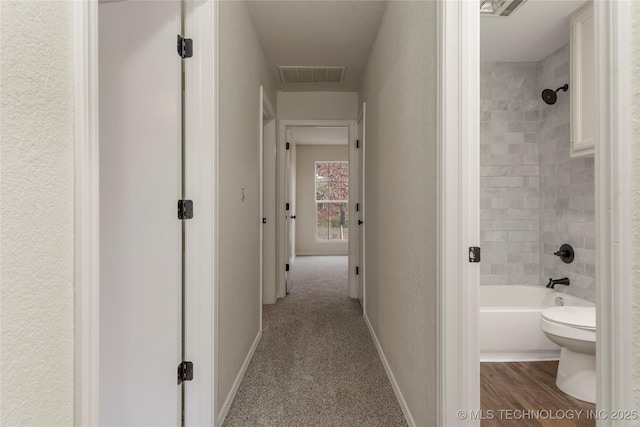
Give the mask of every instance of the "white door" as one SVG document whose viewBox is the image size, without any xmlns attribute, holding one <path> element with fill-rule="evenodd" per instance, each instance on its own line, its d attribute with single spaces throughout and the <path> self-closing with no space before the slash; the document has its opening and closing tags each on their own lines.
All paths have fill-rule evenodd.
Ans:
<svg viewBox="0 0 640 427">
<path fill-rule="evenodd" d="M 365 279 L 365 258 L 364 254 L 365 248 L 365 181 L 365 145 L 366 103 L 363 103 L 362 110 L 359 116 L 357 133 L 358 137 L 357 154 L 358 158 L 357 162 L 358 168 L 358 204 L 357 208 L 358 216 L 358 230 L 357 255 L 358 274 L 357 278 L 358 290 L 358 298 L 364 312 L 365 308 L 365 289 L 364 285 Z"/>
<path fill-rule="evenodd" d="M 176 49 L 176 37 L 180 33 L 181 9 L 180 2 L 123 2 L 101 3 L 99 7 L 100 189 L 100 353 L 99 407 L 100 424 L 106 426 L 175 426 L 180 424 L 181 388 L 177 382 L 177 369 L 180 359 L 182 342 L 181 325 L 182 310 L 181 271 L 181 224 L 177 217 L 177 202 L 181 194 L 181 61 Z"/>
<path fill-rule="evenodd" d="M 289 237 L 289 262 L 292 266 L 295 261 L 296 255 L 296 249 L 295 245 L 296 239 L 296 220 L 297 204 L 296 197 L 297 175 L 297 146 L 294 140 L 291 140 L 291 147 L 289 151 L 289 166 L 288 170 L 289 176 L 289 185 L 288 189 L 289 193 L 290 208 Z"/>
<path fill-rule="evenodd" d="M 277 266 L 276 257 L 277 247 L 276 226 L 276 127 L 275 112 L 261 86 L 261 109 L 262 113 L 260 119 L 263 160 L 262 185 L 263 190 L 262 197 L 262 218 L 263 224 L 262 228 L 263 238 L 262 248 L 263 272 L 263 304 L 272 304 L 276 302 L 276 270 Z"/>
</svg>

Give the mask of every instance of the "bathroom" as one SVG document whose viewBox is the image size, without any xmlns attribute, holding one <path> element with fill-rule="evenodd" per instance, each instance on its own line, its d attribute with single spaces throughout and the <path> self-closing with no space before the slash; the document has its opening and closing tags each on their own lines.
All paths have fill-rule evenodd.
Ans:
<svg viewBox="0 0 640 427">
<path fill-rule="evenodd" d="M 595 201 L 593 137 L 594 101 L 593 19 L 591 2 L 530 0 L 524 1 L 482 1 L 484 12 L 481 16 L 480 119 L 480 236 L 482 251 L 480 301 L 481 388 L 483 409 L 502 409 L 508 400 L 487 395 L 498 388 L 488 380 L 508 379 L 517 390 L 533 386 L 518 384 L 514 377 L 537 379 L 534 388 L 544 390 L 560 411 L 577 408 L 590 410 L 595 402 Z M 550 409 L 541 397 L 537 409 Z M 576 342 L 567 343 L 565 329 Z"/>
</svg>

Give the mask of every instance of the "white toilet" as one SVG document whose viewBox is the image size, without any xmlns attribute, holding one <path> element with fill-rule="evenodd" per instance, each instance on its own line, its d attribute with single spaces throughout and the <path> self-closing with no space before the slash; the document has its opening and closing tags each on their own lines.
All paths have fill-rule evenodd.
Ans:
<svg viewBox="0 0 640 427">
<path fill-rule="evenodd" d="M 596 324 L 595 307 L 571 306 L 557 306 L 543 310 L 540 322 L 541 329 L 550 340 L 562 347 L 556 379 L 556 384 L 560 390 L 577 399 L 592 403 L 596 403 L 596 366 L 595 362 Z"/>
</svg>

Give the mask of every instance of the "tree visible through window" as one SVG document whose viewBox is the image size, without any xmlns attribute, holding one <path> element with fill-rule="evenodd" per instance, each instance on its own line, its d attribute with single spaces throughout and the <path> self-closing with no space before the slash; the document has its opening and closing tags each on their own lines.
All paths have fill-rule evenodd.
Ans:
<svg viewBox="0 0 640 427">
<path fill-rule="evenodd" d="M 317 220 L 316 235 L 318 240 L 348 240 L 348 228 L 349 222 L 348 213 L 349 179 L 349 166 L 347 161 L 337 161 L 331 162 L 319 161 L 315 163 L 315 186 L 316 216 Z"/>
</svg>

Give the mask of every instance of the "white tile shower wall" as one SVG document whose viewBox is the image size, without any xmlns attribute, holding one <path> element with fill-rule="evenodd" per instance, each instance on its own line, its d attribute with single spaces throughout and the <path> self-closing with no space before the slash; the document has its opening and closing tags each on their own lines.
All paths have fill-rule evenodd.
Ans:
<svg viewBox="0 0 640 427">
<path fill-rule="evenodd" d="M 538 99 L 537 63 L 482 63 L 481 70 L 481 171 L 480 184 L 481 222 L 480 226 L 483 255 L 481 266 L 481 284 L 538 284 L 540 247 L 539 240 L 539 190 L 538 144 L 542 127 Z"/>
<path fill-rule="evenodd" d="M 481 284 L 530 284 L 545 285 L 549 278 L 569 277 L 572 285 L 560 290 L 591 301 L 595 300 L 594 158 L 570 158 L 569 93 L 559 92 L 557 104 L 550 106 L 541 101 L 540 93 L 545 88 L 555 89 L 569 82 L 569 45 L 567 44 L 537 63 L 482 63 L 481 68 L 481 244 L 483 248 L 483 261 L 481 265 Z M 563 242 L 571 244 L 577 253 L 573 264 L 565 264 L 553 254 Z"/>
<path fill-rule="evenodd" d="M 570 93 L 559 91 L 557 104 L 551 105 L 542 104 L 542 133 L 540 145 L 540 281 L 543 285 L 551 278 L 569 277 L 571 284 L 568 288 L 559 285 L 560 290 L 595 303 L 595 227 L 594 223 L 595 207 L 594 158 L 570 158 Z M 569 45 L 565 45 L 539 62 L 540 90 L 547 88 L 555 89 L 567 83 L 571 86 L 569 64 Z M 575 260 L 570 264 L 566 264 L 553 254 L 564 242 L 569 244 L 575 249 Z"/>
</svg>

